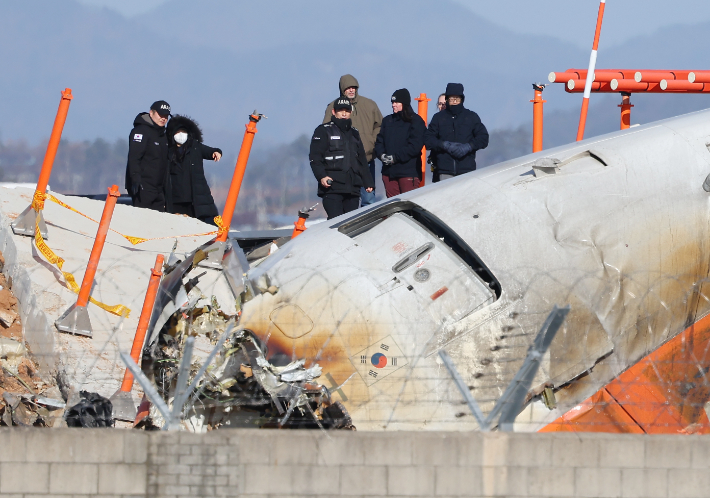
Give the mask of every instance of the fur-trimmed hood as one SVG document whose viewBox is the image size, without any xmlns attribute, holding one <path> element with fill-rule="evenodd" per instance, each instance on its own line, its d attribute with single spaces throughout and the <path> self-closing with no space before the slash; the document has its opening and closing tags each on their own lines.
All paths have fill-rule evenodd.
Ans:
<svg viewBox="0 0 710 498">
<path fill-rule="evenodd" d="M 167 124 L 167 129 L 168 141 L 170 145 L 175 145 L 174 138 L 173 138 L 176 132 L 181 128 L 186 130 L 190 139 L 202 143 L 203 141 L 203 136 L 202 131 L 198 123 L 188 116 L 180 115 L 174 115 Z"/>
</svg>

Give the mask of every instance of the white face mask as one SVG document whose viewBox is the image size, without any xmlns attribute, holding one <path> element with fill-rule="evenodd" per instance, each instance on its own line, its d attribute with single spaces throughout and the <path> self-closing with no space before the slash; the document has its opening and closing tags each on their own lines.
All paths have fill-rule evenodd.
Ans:
<svg viewBox="0 0 710 498">
<path fill-rule="evenodd" d="M 187 140 L 188 136 L 188 134 L 184 132 L 179 132 L 174 135 L 175 142 L 180 145 L 184 144 Z"/>
</svg>

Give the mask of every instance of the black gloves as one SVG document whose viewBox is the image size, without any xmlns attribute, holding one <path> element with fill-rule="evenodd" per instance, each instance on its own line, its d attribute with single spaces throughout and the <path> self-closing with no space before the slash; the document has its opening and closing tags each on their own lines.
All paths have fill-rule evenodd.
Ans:
<svg viewBox="0 0 710 498">
<path fill-rule="evenodd" d="M 385 165 L 389 165 L 394 163 L 394 157 L 391 155 L 382 154 L 380 158 L 383 164 Z"/>
<path fill-rule="evenodd" d="M 463 143 L 451 142 L 446 141 L 442 144 L 445 151 L 450 155 L 456 159 L 461 159 L 470 153 L 473 149 L 471 145 L 467 143 Z"/>
<path fill-rule="evenodd" d="M 137 197 L 139 193 L 142 188 L 140 182 L 132 182 L 131 189 L 131 197 Z"/>
</svg>

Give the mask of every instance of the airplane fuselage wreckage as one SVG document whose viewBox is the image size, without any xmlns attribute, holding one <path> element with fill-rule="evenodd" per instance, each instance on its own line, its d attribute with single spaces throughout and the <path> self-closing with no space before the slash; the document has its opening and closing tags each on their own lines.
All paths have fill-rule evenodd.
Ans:
<svg viewBox="0 0 710 498">
<path fill-rule="evenodd" d="M 242 313 L 234 328 L 241 334 L 232 349 L 248 361 L 236 361 L 232 368 L 245 378 L 254 378 L 279 406 L 279 419 L 309 404 L 304 396 L 326 396 L 339 414 L 349 414 L 348 425 L 364 430 L 480 430 L 480 418 L 489 416 L 531 357 L 534 343 L 555 305 L 570 309 L 550 345 L 536 355 L 539 364 L 520 407 L 516 430 L 538 431 L 603 388 L 622 373 L 708 314 L 707 283 L 710 260 L 709 194 L 702 186 L 710 170 L 710 111 L 703 111 L 593 138 L 512 160 L 423 188 L 313 226 L 266 257 L 247 264 L 239 248 L 227 246 L 223 266 Z M 190 299 L 190 287 L 167 272 L 143 356 L 155 360 L 170 326 L 169 316 Z M 476 417 L 446 363 L 448 357 L 481 413 Z M 175 272 L 186 280 L 200 271 L 191 254 Z M 237 410 L 223 409 L 222 423 L 247 424 Z M 157 373 L 154 361 L 147 369 Z M 307 384 L 317 378 L 320 387 Z M 488 418 L 491 428 L 499 421 Z M 214 402 L 203 411 L 215 410 Z"/>
</svg>

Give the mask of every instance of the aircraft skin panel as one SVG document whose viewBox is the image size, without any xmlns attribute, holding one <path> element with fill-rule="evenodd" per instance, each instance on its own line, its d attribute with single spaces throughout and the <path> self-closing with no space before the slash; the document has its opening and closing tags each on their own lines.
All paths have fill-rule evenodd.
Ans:
<svg viewBox="0 0 710 498">
<path fill-rule="evenodd" d="M 340 384 L 347 400 L 342 400 L 359 429 L 470 430 L 478 427 L 435 352 L 445 347 L 484 413 L 489 412 L 521 365 L 527 350 L 553 305 L 571 305 L 571 310 L 538 371 L 530 395 L 538 395 L 546 384 L 555 388 L 559 411 L 550 411 L 548 422 L 587 399 L 625 370 L 710 312 L 704 292 L 709 269 L 708 195 L 701 187 L 710 169 L 710 154 L 705 144 L 710 135 L 710 110 L 543 151 L 398 196 L 433 215 L 465 242 L 500 284 L 498 296 L 482 281 L 485 275 L 454 255 L 440 236 L 420 224 L 414 213 L 404 210 L 352 237 L 336 228 L 340 221 L 361 215 L 364 209 L 312 227 L 279 249 L 288 253 L 266 271 L 279 292 L 259 295 L 244 305 L 241 324 L 268 341 L 270 352 L 279 351 L 317 363 Z M 313 329 L 296 339 L 283 334 L 270 317 L 274 310 L 287 305 L 297 306 L 307 316 L 292 326 L 301 331 L 307 321 Z M 371 360 L 378 342 L 397 351 L 399 365 L 378 368 Z M 426 245 L 429 239 L 433 249 L 401 273 L 393 271 L 393 262 Z M 426 281 L 414 280 L 415 269 L 429 271 Z M 428 288 L 436 281 L 436 292 Z"/>
<path fill-rule="evenodd" d="M 710 394 L 710 383 L 707 378 L 710 349 L 710 315 L 700 320 L 635 364 L 593 395 L 538 432 L 607 432 L 661 434 L 710 434 L 710 421 L 708 417 Z"/>
</svg>

